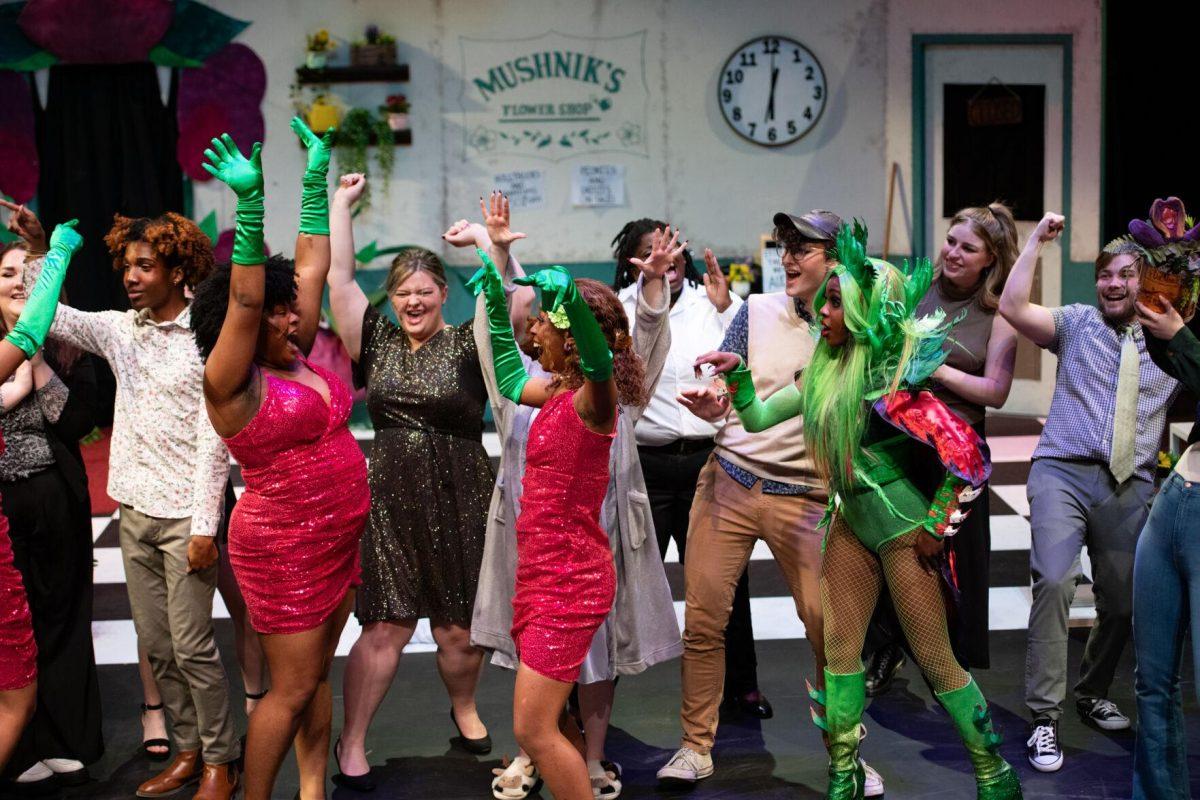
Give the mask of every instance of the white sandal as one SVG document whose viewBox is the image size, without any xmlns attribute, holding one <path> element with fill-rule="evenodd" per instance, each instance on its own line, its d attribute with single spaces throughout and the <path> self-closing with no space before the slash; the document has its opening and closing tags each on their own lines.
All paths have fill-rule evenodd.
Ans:
<svg viewBox="0 0 1200 800">
<path fill-rule="evenodd" d="M 504 761 L 502 768 L 493 768 L 494 779 L 491 785 L 493 796 L 497 800 L 522 800 L 540 789 L 542 782 L 537 768 L 529 758 L 519 755 L 510 762 Z"/>
</svg>

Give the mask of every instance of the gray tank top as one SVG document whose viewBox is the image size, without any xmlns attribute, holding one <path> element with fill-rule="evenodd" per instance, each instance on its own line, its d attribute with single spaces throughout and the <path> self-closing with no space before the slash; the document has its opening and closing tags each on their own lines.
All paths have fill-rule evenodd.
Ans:
<svg viewBox="0 0 1200 800">
<path fill-rule="evenodd" d="M 916 309 L 919 315 L 929 314 L 940 308 L 945 312 L 947 321 L 955 320 L 965 311 L 965 317 L 952 328 L 943 348 L 947 355 L 946 364 L 974 376 L 983 376 L 987 349 L 996 312 L 984 310 L 973 295 L 964 298 L 954 292 L 954 287 L 944 287 L 941 279 L 935 279 Z M 985 418 L 984 406 L 969 401 L 939 384 L 934 385 L 934 394 L 963 419 L 973 425 Z"/>
</svg>

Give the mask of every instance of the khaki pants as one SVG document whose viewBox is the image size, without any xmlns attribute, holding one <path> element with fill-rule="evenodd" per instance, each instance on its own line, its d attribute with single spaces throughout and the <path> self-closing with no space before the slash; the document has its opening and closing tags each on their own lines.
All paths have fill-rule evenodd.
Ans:
<svg viewBox="0 0 1200 800">
<path fill-rule="evenodd" d="M 197 574 L 187 575 L 187 547 L 190 534 L 190 519 L 156 519 L 123 504 L 120 512 L 119 537 L 133 619 L 141 648 L 145 648 L 172 726 L 171 730 L 177 750 L 201 750 L 205 764 L 222 764 L 235 760 L 239 753 L 229 713 L 227 680 L 214 639 L 212 607 L 217 578 L 217 565 Z"/>
<path fill-rule="evenodd" d="M 815 656 L 817 672 L 814 683 L 823 684 L 824 654 L 820 582 L 822 534 L 816 529 L 825 511 L 825 502 L 807 497 L 763 494 L 761 480 L 749 490 L 730 477 L 712 455 L 701 473 L 690 518 L 685 563 L 686 602 L 682 680 L 681 724 L 684 732 L 682 745 L 707 755 L 715 739 L 725 671 L 724 635 L 738 578 L 747 565 L 755 543 L 760 537 L 768 544 L 787 581 Z"/>
</svg>

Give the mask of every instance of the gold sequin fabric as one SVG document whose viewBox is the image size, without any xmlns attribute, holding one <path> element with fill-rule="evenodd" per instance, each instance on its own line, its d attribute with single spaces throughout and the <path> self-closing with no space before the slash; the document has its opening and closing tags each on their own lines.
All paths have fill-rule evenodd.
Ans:
<svg viewBox="0 0 1200 800">
<path fill-rule="evenodd" d="M 356 613 L 361 623 L 429 617 L 436 623 L 470 624 L 482 557 L 488 506 L 495 476 L 481 439 L 486 392 L 470 322 L 441 330 L 413 352 L 402 329 L 369 307 L 364 316 L 359 372 L 366 385 L 368 408 L 376 431 L 369 469 L 371 509 L 362 544 L 363 582 L 358 595 Z"/>
</svg>

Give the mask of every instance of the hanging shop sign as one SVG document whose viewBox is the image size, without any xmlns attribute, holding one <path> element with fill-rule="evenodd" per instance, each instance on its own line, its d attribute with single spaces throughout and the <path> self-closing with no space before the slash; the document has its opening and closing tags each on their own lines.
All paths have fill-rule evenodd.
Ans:
<svg viewBox="0 0 1200 800">
<path fill-rule="evenodd" d="M 649 94 L 645 78 L 645 31 L 619 37 L 577 37 L 555 32 L 528 39 L 486 40 L 459 37 L 462 54 L 462 89 L 460 97 L 465 145 L 468 156 L 525 155 L 555 161 L 571 156 L 607 152 L 620 152 L 646 156 L 646 119 Z"/>
</svg>

